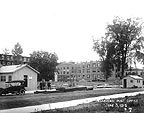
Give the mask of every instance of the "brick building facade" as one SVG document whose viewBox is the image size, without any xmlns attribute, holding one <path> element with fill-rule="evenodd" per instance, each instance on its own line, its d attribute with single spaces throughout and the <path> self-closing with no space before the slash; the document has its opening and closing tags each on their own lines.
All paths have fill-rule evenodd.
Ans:
<svg viewBox="0 0 144 113">
<path fill-rule="evenodd" d="M 63 62 L 59 64 L 56 68 L 57 68 L 57 78 L 58 80 L 56 81 L 69 81 L 73 80 L 78 81 L 82 80 L 91 81 L 99 81 L 104 80 L 104 76 L 100 69 L 100 65 L 101 65 L 100 61 L 91 61 L 89 62 L 83 62 L 79 63 L 69 62 Z"/>
</svg>

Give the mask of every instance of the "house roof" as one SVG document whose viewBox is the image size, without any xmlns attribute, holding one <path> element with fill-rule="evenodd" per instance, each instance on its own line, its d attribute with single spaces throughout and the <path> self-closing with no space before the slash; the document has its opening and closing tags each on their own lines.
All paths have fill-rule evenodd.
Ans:
<svg viewBox="0 0 144 113">
<path fill-rule="evenodd" d="M 27 67 L 31 69 L 37 73 L 39 74 L 39 72 L 30 66 L 26 64 L 23 64 L 19 65 L 14 65 L 4 66 L 0 67 L 0 73 L 13 73 L 25 67 Z"/>
<path fill-rule="evenodd" d="M 143 78 L 136 75 L 127 75 L 130 77 L 134 79 L 139 79 L 137 80 L 143 79 Z"/>
</svg>

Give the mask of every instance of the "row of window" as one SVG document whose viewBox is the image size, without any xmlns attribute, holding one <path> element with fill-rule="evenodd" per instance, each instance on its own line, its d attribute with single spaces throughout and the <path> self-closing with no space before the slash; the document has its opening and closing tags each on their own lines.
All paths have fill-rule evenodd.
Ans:
<svg viewBox="0 0 144 113">
<path fill-rule="evenodd" d="M 5 82 L 7 80 L 6 77 L 7 76 L 0 76 L 0 80 L 1 82 Z M 8 76 L 8 81 L 12 81 L 12 76 Z"/>
<path fill-rule="evenodd" d="M 58 71 L 58 74 L 70 74 L 69 70 L 67 71 Z M 85 73 L 85 71 L 84 69 L 82 70 L 78 70 L 78 73 Z M 88 70 L 86 72 L 89 73 L 91 72 L 90 69 L 86 69 Z M 70 72 L 74 73 L 76 71 L 73 70 Z M 97 70 L 93 70 L 91 71 L 95 73 L 96 71 Z M 98 69 L 97 72 L 100 72 Z"/>
<path fill-rule="evenodd" d="M 133 80 L 130 80 L 130 83 L 133 83 Z M 140 80 L 137 80 L 137 83 L 140 83 Z"/>
<path fill-rule="evenodd" d="M 0 55 L 0 60 L 4 60 L 13 61 L 14 59 L 12 55 Z M 27 57 L 21 57 L 21 61 L 28 62 L 29 62 L 29 59 L 31 58 Z"/>
<path fill-rule="evenodd" d="M 59 80 L 60 78 L 62 80 L 63 78 L 63 80 L 66 79 L 70 78 L 71 79 L 77 79 L 75 78 L 79 79 L 82 78 L 80 79 L 85 78 L 91 78 L 91 75 L 89 74 L 85 75 L 76 75 L 78 76 L 74 75 L 69 76 L 71 77 L 67 76 L 59 76 Z M 103 79 L 104 79 L 103 76 L 99 75 L 95 76 L 97 75 L 92 75 L 94 76 L 94 80 Z"/>
<path fill-rule="evenodd" d="M 59 70 L 65 69 L 63 70 L 68 69 L 69 69 L 71 68 L 69 67 L 58 67 L 58 71 Z M 91 67 L 95 67 L 100 66 L 99 62 L 96 66 L 96 63 L 95 63 L 91 65 L 93 66 Z M 84 67 L 90 68 L 90 64 L 87 64 L 87 66 L 84 65 L 81 67 L 86 68 Z M 74 69 L 74 67 L 73 67 L 70 69 Z"/>
<path fill-rule="evenodd" d="M 78 75 L 79 79 L 81 76 L 84 77 L 90 78 L 90 74 L 86 75 Z M 74 75 L 70 76 L 73 77 L 77 77 Z"/>
<path fill-rule="evenodd" d="M 83 77 L 91 78 L 89 77 L 92 75 L 88 74 L 86 75 L 71 75 L 71 78 L 75 78 L 76 76 L 80 78 Z M 96 79 L 105 77 L 102 75 L 97 75 L 93 74 L 93 77 Z"/>
<path fill-rule="evenodd" d="M 126 72 L 126 75 L 137 75 L 139 73 L 137 72 Z M 142 73 L 144 72 L 139 72 L 140 75 L 144 74 Z"/>
</svg>

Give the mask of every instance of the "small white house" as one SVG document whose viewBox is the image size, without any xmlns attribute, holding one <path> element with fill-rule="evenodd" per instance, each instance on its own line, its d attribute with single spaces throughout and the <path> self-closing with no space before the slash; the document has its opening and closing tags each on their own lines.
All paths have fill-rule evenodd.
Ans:
<svg viewBox="0 0 144 113">
<path fill-rule="evenodd" d="M 143 78 L 136 75 L 129 75 L 125 77 L 122 79 L 122 82 L 123 88 L 127 88 L 138 87 L 143 87 Z"/>
<path fill-rule="evenodd" d="M 9 81 L 18 80 L 24 80 L 25 82 L 25 86 L 26 90 L 36 90 L 37 88 L 37 76 L 39 73 L 39 72 L 30 66 L 26 64 L 21 64 L 23 65 L 14 65 L 4 66 L 0 67 L 0 86 L 1 88 L 5 88 L 6 86 L 5 87 L 5 82 Z"/>
</svg>

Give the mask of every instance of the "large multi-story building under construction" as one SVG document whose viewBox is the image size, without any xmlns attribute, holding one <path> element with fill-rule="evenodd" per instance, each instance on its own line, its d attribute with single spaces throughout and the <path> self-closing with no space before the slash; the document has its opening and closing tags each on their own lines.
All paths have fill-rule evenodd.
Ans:
<svg viewBox="0 0 144 113">
<path fill-rule="evenodd" d="M 60 63 L 57 67 L 57 81 L 72 81 L 70 80 L 79 81 L 83 80 L 90 81 L 104 81 L 105 79 L 104 80 L 104 75 L 101 71 L 100 69 L 101 65 L 101 62 L 99 61 L 92 61 L 88 62 L 83 62 L 79 63 L 69 62 L 64 62 Z"/>
</svg>

